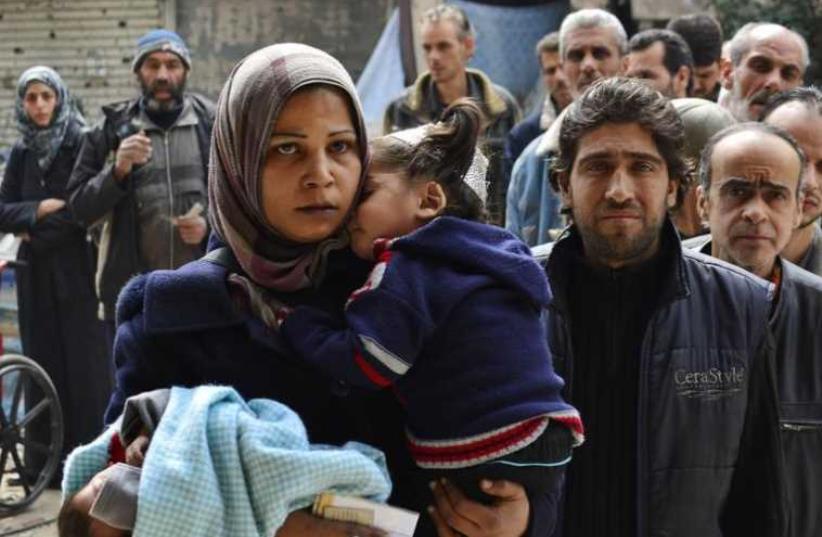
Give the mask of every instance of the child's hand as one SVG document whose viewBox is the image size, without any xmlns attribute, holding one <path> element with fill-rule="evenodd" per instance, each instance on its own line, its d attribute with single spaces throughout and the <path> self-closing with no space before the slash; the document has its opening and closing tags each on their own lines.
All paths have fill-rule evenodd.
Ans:
<svg viewBox="0 0 822 537">
<path fill-rule="evenodd" d="M 143 432 L 128 445 L 126 449 L 126 464 L 137 467 L 142 467 L 145 458 L 145 454 L 148 448 L 150 442 L 150 438 L 147 433 Z"/>
</svg>

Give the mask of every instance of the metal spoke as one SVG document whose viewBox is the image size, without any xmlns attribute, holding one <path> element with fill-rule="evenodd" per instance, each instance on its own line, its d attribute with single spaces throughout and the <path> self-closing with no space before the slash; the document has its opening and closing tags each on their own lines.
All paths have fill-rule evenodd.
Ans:
<svg viewBox="0 0 822 537">
<path fill-rule="evenodd" d="M 0 404 L 0 427 L 2 427 L 2 429 L 7 429 L 11 427 L 5 413 L 5 411 L 2 404 Z"/>
<path fill-rule="evenodd" d="M 34 419 L 38 416 L 50 406 L 51 406 L 51 401 L 48 399 L 43 399 L 33 408 L 27 412 L 25 416 L 21 420 L 18 425 L 22 428 L 26 426 Z"/>
<path fill-rule="evenodd" d="M 0 483 L 2 483 L 2 478 L 5 473 L 6 469 L 6 465 L 8 460 L 8 455 L 10 448 L 3 446 L 0 455 Z M 10 449 L 16 449 L 16 446 L 15 446 Z"/>
<path fill-rule="evenodd" d="M 12 449 L 11 453 L 18 476 L 27 496 L 31 493 L 31 488 L 28 482 L 28 477 L 26 474 L 26 468 L 22 463 L 16 449 Z"/>
<path fill-rule="evenodd" d="M 38 442 L 32 441 L 26 441 L 20 440 L 18 443 L 23 446 L 26 450 L 30 450 L 34 452 L 37 452 L 45 456 L 51 455 L 52 451 L 52 447 Z"/>
<path fill-rule="evenodd" d="M 18 372 L 18 381 L 15 386 L 12 398 L 12 405 L 11 409 L 10 422 L 14 424 L 18 415 L 19 405 L 24 391 L 23 388 L 27 378 L 22 370 Z"/>
</svg>

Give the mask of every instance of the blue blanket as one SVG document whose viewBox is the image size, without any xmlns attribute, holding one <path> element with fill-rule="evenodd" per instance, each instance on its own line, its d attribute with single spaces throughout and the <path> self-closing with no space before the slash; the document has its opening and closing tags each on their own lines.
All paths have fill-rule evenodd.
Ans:
<svg viewBox="0 0 822 537">
<path fill-rule="evenodd" d="M 317 493 L 328 490 L 384 502 L 391 487 L 382 452 L 363 444 L 349 443 L 341 448 L 309 444 L 303 424 L 294 412 L 278 402 L 259 399 L 246 402 L 230 387 L 205 386 L 193 389 L 173 388 L 168 406 L 154 435 L 143 466 L 134 536 L 140 537 L 194 537 L 218 535 L 272 537 L 290 512 L 310 505 Z M 63 485 L 64 497 L 73 494 L 107 464 L 109 440 L 117 432 L 116 423 L 95 441 L 74 451 L 67 460 Z"/>
</svg>

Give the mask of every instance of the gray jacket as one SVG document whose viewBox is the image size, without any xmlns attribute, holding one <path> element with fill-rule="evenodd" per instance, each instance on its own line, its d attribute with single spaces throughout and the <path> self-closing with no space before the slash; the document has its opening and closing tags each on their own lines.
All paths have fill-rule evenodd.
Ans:
<svg viewBox="0 0 822 537">
<path fill-rule="evenodd" d="M 781 438 L 785 460 L 786 482 L 789 505 L 789 537 L 817 537 L 822 535 L 822 434 L 822 278 L 780 258 L 782 272 L 780 286 L 770 321 L 775 340 L 777 383 L 779 397 Z M 704 252 L 710 252 L 710 234 L 685 241 L 685 245 Z"/>
</svg>

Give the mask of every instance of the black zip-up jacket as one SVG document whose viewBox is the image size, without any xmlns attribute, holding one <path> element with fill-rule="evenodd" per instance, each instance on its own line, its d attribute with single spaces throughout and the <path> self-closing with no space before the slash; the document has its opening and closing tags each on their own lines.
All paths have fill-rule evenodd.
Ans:
<svg viewBox="0 0 822 537">
<path fill-rule="evenodd" d="M 133 182 L 127 178 L 119 185 L 113 177 L 113 154 L 119 146 L 121 139 L 131 134 L 122 132 L 131 120 L 140 114 L 139 98 L 103 107 L 104 118 L 103 122 L 87 132 L 84 136 L 81 149 L 68 183 L 69 204 L 75 217 L 87 227 L 92 227 L 110 214 L 110 237 L 105 257 L 97 275 L 97 290 L 102 307 L 103 319 L 114 321 L 117 296 L 129 278 L 146 270 L 140 252 L 136 194 Z M 197 116 L 196 133 L 202 162 L 204 182 L 207 176 L 210 142 L 214 116 L 214 105 L 205 98 L 188 92 L 184 97 L 190 101 Z M 203 240 L 203 252 L 207 241 Z"/>
<path fill-rule="evenodd" d="M 644 334 L 640 354 L 637 420 L 637 460 L 636 535 L 660 537 L 782 536 L 785 526 L 784 480 L 779 435 L 773 340 L 768 327 L 772 285 L 738 268 L 681 247 L 671 221 L 665 223 L 663 244 L 675 249 L 658 301 Z M 585 322 L 585 318 L 570 320 L 568 305 L 574 294 L 567 284 L 572 259 L 582 253 L 582 241 L 573 227 L 554 246 L 545 265 L 554 295 L 548 311 L 549 342 L 557 371 L 567 379 L 573 378 L 574 354 L 571 345 L 571 322 Z M 573 404 L 574 385 L 566 384 L 566 399 Z M 534 254 L 545 258 L 547 248 L 537 247 Z"/>
<path fill-rule="evenodd" d="M 775 338 L 777 383 L 779 399 L 781 434 L 785 465 L 787 494 L 789 505 L 789 537 L 819 537 L 822 533 L 822 278 L 780 258 L 781 275 L 778 296 L 771 318 L 771 328 Z M 684 245 L 706 253 L 711 251 L 710 234 L 685 241 Z"/>
<path fill-rule="evenodd" d="M 822 278 L 782 259 L 782 274 L 779 296 L 772 320 L 772 325 L 778 351 L 777 366 L 777 381 L 780 402 L 782 442 L 785 460 L 787 489 L 790 508 L 790 537 L 817 537 L 822 535 L 822 343 Z"/>
</svg>

